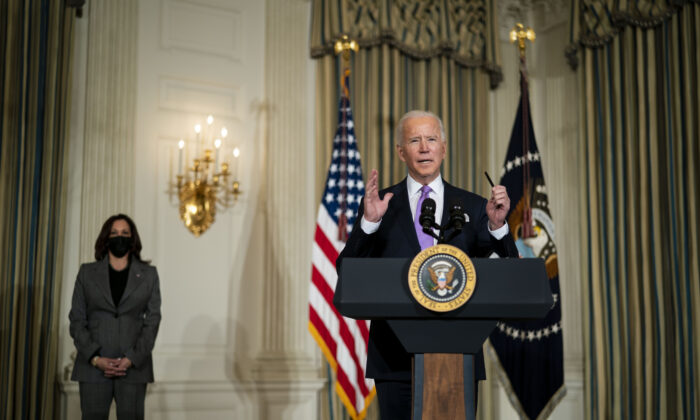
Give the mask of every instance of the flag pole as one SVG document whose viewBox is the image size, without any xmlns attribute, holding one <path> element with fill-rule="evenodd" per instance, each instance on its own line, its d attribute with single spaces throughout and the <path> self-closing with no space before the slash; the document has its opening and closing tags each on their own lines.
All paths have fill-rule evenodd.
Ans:
<svg viewBox="0 0 700 420">
<path fill-rule="evenodd" d="M 334 48 L 336 55 L 341 55 L 343 64 L 343 70 L 340 82 L 341 84 L 341 91 L 342 107 L 349 107 L 349 85 L 351 51 L 358 52 L 359 46 L 356 41 L 351 39 L 346 35 L 342 35 L 340 39 L 335 43 Z M 338 220 L 338 240 L 344 242 L 348 240 L 346 209 L 347 211 L 347 202 L 341 201 L 339 206 L 341 211 Z M 340 193 L 344 198 L 347 194 L 347 172 L 341 172 Z M 341 145 L 341 165 L 347 166 L 348 146 L 347 142 L 343 141 Z M 347 113 L 342 111 L 340 124 L 343 128 L 343 139 L 347 139 Z"/>
<path fill-rule="evenodd" d="M 526 29 L 522 23 L 516 23 L 510 34 L 511 43 L 517 42 L 520 59 L 521 100 L 522 116 L 522 127 L 523 175 L 523 192 L 525 199 L 521 235 L 522 238 L 528 238 L 534 236 L 530 198 L 529 143 L 529 134 L 530 130 L 529 123 L 529 95 L 528 78 L 526 62 L 526 40 L 533 42 L 535 41 L 535 32 L 529 27 Z"/>
</svg>

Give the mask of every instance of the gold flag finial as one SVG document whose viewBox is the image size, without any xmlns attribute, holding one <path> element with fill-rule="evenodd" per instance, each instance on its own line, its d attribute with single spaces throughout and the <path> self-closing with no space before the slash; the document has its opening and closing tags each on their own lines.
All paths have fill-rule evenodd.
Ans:
<svg viewBox="0 0 700 420">
<path fill-rule="evenodd" d="M 525 47 L 526 49 L 525 41 L 526 39 L 532 42 L 536 41 L 535 40 L 535 32 L 529 27 L 526 29 L 522 23 L 517 23 L 510 32 L 510 37 L 511 43 L 518 42 L 518 46 L 521 56 L 525 56 Z"/>
<path fill-rule="evenodd" d="M 347 35 L 343 35 L 339 40 L 334 43 L 334 49 L 336 54 L 342 54 L 343 59 L 347 62 L 350 58 L 350 51 L 355 51 L 356 53 L 359 49 L 359 44 L 355 40 L 351 40 Z"/>
</svg>

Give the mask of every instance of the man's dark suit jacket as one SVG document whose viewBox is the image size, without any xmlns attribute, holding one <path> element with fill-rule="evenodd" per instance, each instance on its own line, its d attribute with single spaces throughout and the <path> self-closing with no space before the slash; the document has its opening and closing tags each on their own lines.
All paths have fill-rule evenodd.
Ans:
<svg viewBox="0 0 700 420">
<path fill-rule="evenodd" d="M 359 207 L 358 214 L 353 229 L 345 247 L 335 263 L 339 273 L 343 258 L 348 257 L 403 258 L 414 258 L 421 250 L 417 237 L 410 208 L 407 190 L 407 182 L 405 178 L 400 183 L 379 192 L 380 199 L 389 191 L 394 194 L 382 219 L 377 232 L 368 235 L 360 227 L 364 208 L 363 201 Z M 443 223 L 449 219 L 449 208 L 451 204 L 460 203 L 469 219 L 461 233 L 448 242 L 464 251 L 471 257 L 488 257 L 493 251 L 502 257 L 518 257 L 518 252 L 510 232 L 502 240 L 497 240 L 488 232 L 488 217 L 486 211 L 487 200 L 475 194 L 455 187 L 443 181 L 444 187 Z M 411 381 L 411 358 L 385 321 L 373 321 L 370 328 L 366 374 L 368 378 L 384 380 Z M 479 354 L 476 359 L 476 368 L 477 380 L 485 379 L 483 355 Z"/>
<path fill-rule="evenodd" d="M 112 380 L 104 377 L 103 372 L 90 364 L 90 358 L 96 354 L 109 358 L 128 357 L 133 365 L 121 379 L 126 382 L 139 383 L 154 382 L 151 352 L 153 348 L 161 319 L 161 299 L 158 274 L 155 267 L 132 258 L 125 290 L 118 305 L 114 304 L 110 287 L 108 257 L 100 261 L 84 264 L 80 268 L 74 288 L 71 310 L 69 314 L 71 335 L 78 351 L 71 379 L 75 381 L 93 383 L 106 382 Z"/>
</svg>

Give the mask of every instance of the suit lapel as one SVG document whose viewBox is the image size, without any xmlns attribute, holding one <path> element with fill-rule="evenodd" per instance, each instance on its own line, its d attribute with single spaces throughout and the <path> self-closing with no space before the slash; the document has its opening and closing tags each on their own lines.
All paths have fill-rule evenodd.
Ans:
<svg viewBox="0 0 700 420">
<path fill-rule="evenodd" d="M 110 257 L 104 257 L 96 267 L 95 272 L 95 280 L 104 297 L 111 307 L 116 308 L 113 301 L 111 289 L 109 279 L 109 265 L 108 258 Z"/>
<path fill-rule="evenodd" d="M 134 258 L 131 262 L 131 266 L 129 270 L 127 281 L 124 292 L 120 301 L 120 306 L 125 302 L 128 297 L 134 290 L 140 286 L 143 281 L 143 263 L 142 263 Z"/>
<path fill-rule="evenodd" d="M 399 183 L 395 191 L 395 195 L 393 199 L 397 199 L 397 217 L 399 222 L 400 230 L 406 234 L 409 243 L 416 253 L 420 252 L 421 249 L 419 244 L 411 211 L 410 206 L 407 189 L 407 182 L 405 177 L 404 180 Z"/>
</svg>

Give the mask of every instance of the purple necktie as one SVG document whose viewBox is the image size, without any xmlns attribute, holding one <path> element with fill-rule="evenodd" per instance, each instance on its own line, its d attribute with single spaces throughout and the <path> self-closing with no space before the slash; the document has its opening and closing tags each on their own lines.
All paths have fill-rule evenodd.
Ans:
<svg viewBox="0 0 700 420">
<path fill-rule="evenodd" d="M 421 195 L 417 204 L 414 223 L 419 244 L 422 250 L 433 246 L 433 237 L 425 233 L 420 223 L 420 218 L 422 205 L 425 199 L 429 197 L 429 193 L 433 190 L 427 185 L 424 185 L 421 189 Z"/>
</svg>

